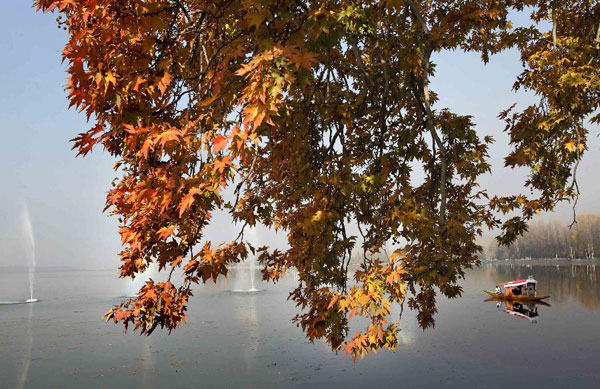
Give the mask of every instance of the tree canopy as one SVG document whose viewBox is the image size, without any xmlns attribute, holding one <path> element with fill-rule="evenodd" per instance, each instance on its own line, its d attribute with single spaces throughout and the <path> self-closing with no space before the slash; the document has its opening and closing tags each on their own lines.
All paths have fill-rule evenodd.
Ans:
<svg viewBox="0 0 600 389">
<path fill-rule="evenodd" d="M 536 213 L 552 210 L 560 200 L 577 200 L 576 169 L 587 143 L 588 122 L 599 122 L 600 2 L 588 0 L 425 0 L 326 0 L 320 1 L 226 0 L 36 0 L 37 10 L 58 12 L 58 24 L 69 32 L 63 55 L 67 64 L 69 101 L 95 124 L 72 140 L 79 155 L 86 155 L 98 144 L 116 158 L 114 187 L 107 193 L 106 208 L 119 219 L 122 242 L 120 276 L 135 277 L 155 261 L 165 273 L 165 282 L 147 281 L 136 297 L 112 308 L 105 317 L 150 335 L 158 327 L 174 330 L 184 320 L 193 285 L 226 275 L 229 266 L 257 254 L 266 280 L 276 281 L 289 269 L 297 269 L 300 284 L 290 295 L 300 308 L 295 320 L 311 339 L 325 339 L 334 350 L 343 349 L 354 357 L 398 346 L 399 323 L 390 316 L 396 303 L 417 311 L 421 327 L 433 326 L 437 294 L 453 298 L 462 294 L 458 282 L 468 268 L 478 264 L 476 239 L 484 229 L 499 229 L 498 241 L 507 245 L 526 230 L 526 223 Z M 488 148 L 493 138 L 480 136 L 471 118 L 436 106 L 438 95 L 428 87 L 435 70 L 432 53 L 454 49 L 479 53 L 484 63 L 494 54 L 509 49 L 519 50 L 523 68 L 513 87 L 534 92 L 540 101 L 521 110 L 499 106 L 512 147 L 505 160 L 506 167 L 529 167 L 529 195 L 491 196 L 477 182 L 489 171 Z M 287 233 L 287 248 L 253 247 L 244 239 L 244 228 L 258 224 Z M 231 242 L 212 242 L 204 234 L 216 211 L 228 211 L 240 235 Z M 365 252 L 361 269 L 349 275 L 349 259 L 357 244 Z M 531 15 L 531 27 L 514 27 L 509 16 L 521 10 Z M 349 335 L 349 320 L 359 315 L 368 319 L 367 328 Z M 395 251 L 384 261 L 375 256 L 387 242 L 395 242 Z M 183 285 L 175 286 L 170 278 L 175 271 L 183 275 Z M 357 226 L 360 233 L 351 235 L 349 226 Z"/>
</svg>

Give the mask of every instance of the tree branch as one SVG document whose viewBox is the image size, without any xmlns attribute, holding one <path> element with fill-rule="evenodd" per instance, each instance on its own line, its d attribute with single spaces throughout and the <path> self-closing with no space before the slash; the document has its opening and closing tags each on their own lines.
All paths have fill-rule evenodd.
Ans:
<svg viewBox="0 0 600 389">
<path fill-rule="evenodd" d="M 445 225 L 446 219 L 446 206 L 447 196 L 446 192 L 447 168 L 447 151 L 442 140 L 435 129 L 435 125 L 431 105 L 428 76 L 430 69 L 430 58 L 435 44 L 430 31 L 421 13 L 413 0 L 407 0 L 407 3 L 410 7 L 413 15 L 417 22 L 420 26 L 428 42 L 423 57 L 423 70 L 421 78 L 421 91 L 426 119 L 426 128 L 431 134 L 440 151 L 440 194 L 440 209 L 439 222 L 441 226 Z"/>
<path fill-rule="evenodd" d="M 580 193 L 577 178 L 577 172 L 581 159 L 581 151 L 580 147 L 581 141 L 581 137 L 579 129 L 576 128 L 577 136 L 577 143 L 576 148 L 577 154 L 577 159 L 573 169 L 572 178 L 572 182 L 569 188 L 569 192 L 575 190 L 574 197 L 574 202 L 572 208 L 573 216 L 573 220 L 569 227 L 570 230 L 577 223 L 577 219 L 576 208 L 578 201 Z"/>
<path fill-rule="evenodd" d="M 180 8 L 183 12 L 188 23 L 191 23 L 191 17 L 186 8 L 181 4 L 180 0 L 174 0 L 174 1 L 178 8 Z"/>
<path fill-rule="evenodd" d="M 557 34 L 557 21 L 555 16 L 555 12 L 556 12 L 554 8 L 552 8 L 551 12 L 552 26 L 552 30 L 553 48 L 556 49 L 557 47 L 557 42 L 558 41 Z"/>
<path fill-rule="evenodd" d="M 370 87 L 374 87 L 374 83 L 370 77 L 369 78 L 368 73 L 364 64 L 361 57 L 360 51 L 354 42 L 353 44 L 352 42 L 351 47 L 354 55 L 358 65 L 363 75 L 365 81 Z"/>
</svg>

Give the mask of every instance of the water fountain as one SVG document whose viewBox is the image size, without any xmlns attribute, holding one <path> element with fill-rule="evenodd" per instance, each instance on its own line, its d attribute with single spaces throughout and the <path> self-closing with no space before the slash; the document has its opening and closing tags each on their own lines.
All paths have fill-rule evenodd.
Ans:
<svg viewBox="0 0 600 389">
<path fill-rule="evenodd" d="M 242 276 L 237 276 L 235 282 L 236 288 L 232 290 L 232 292 L 239 293 L 254 293 L 262 291 L 256 288 L 255 282 L 257 265 L 257 260 L 256 255 L 250 253 L 245 265 L 240 266 L 239 270 L 247 268 L 249 272 L 241 272 L 241 274 L 247 273 Z M 252 227 L 245 232 L 247 242 L 251 244 L 256 249 L 258 245 L 258 235 L 255 227 Z"/>
<path fill-rule="evenodd" d="M 23 203 L 23 224 L 24 234 L 26 241 L 26 247 L 29 260 L 28 263 L 29 287 L 30 287 L 30 298 L 25 301 L 27 303 L 32 303 L 40 301 L 34 298 L 33 295 L 35 276 L 36 261 L 35 252 L 35 242 L 32 224 L 27 203 Z"/>
</svg>

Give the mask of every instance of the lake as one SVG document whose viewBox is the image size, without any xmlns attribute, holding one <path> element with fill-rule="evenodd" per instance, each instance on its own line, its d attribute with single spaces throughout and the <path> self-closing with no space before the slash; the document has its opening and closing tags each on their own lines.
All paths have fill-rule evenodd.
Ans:
<svg viewBox="0 0 600 389">
<path fill-rule="evenodd" d="M 196 288 L 190 304 L 188 323 L 170 335 L 158 330 L 150 337 L 124 332 L 120 326 L 104 323 L 102 315 L 126 293 L 126 282 L 116 277 L 117 271 L 40 271 L 36 272 L 35 295 L 41 302 L 34 304 L 0 305 L 0 387 L 118 388 L 131 387 L 365 387 L 375 385 L 417 387 L 505 387 L 514 384 L 537 387 L 598 387 L 600 380 L 600 288 L 598 281 L 600 261 L 559 261 L 532 261 L 489 262 L 469 272 L 462 284 L 465 296 L 451 300 L 439 297 L 435 328 L 423 331 L 418 328 L 414 314 L 406 310 L 402 318 L 401 347 L 395 352 L 381 352 L 355 364 L 342 353 L 335 355 L 323 342 L 310 343 L 290 319 L 297 311 L 293 303 L 286 300 L 288 292 L 296 285 L 292 274 L 277 284 L 259 284 L 263 292 L 252 294 L 232 293 L 236 279 L 244 279 L 247 269 L 233 269 L 231 278 Z M 538 294 L 551 295 L 550 306 L 538 306 L 529 319 L 524 316 L 506 314 L 504 305 L 484 301 L 483 289 L 493 289 L 496 282 L 525 278 L 530 275 L 538 280 Z M 29 298 L 27 274 L 4 270 L 0 275 L 0 302 Z"/>
</svg>

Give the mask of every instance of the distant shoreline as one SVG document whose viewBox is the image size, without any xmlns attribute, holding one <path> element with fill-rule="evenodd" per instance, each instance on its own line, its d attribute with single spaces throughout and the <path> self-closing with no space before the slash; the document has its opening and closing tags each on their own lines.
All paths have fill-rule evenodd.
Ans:
<svg viewBox="0 0 600 389">
<path fill-rule="evenodd" d="M 600 259 L 583 259 L 553 258 L 542 258 L 528 259 L 524 258 L 522 259 L 485 259 L 481 260 L 481 264 L 499 264 L 540 265 L 563 265 L 567 264 L 574 265 L 600 265 Z"/>
</svg>

